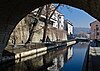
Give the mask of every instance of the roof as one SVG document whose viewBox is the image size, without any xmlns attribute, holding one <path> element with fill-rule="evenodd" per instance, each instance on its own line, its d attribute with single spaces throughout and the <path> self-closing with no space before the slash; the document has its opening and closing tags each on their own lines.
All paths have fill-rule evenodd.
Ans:
<svg viewBox="0 0 100 71">
<path fill-rule="evenodd" d="M 95 24 L 96 22 L 100 23 L 98 20 L 96 20 L 90 23 L 90 25 L 91 27 L 91 24 Z"/>
<path fill-rule="evenodd" d="M 73 26 L 73 24 L 67 19 L 66 18 L 65 23 L 69 24 Z"/>
</svg>

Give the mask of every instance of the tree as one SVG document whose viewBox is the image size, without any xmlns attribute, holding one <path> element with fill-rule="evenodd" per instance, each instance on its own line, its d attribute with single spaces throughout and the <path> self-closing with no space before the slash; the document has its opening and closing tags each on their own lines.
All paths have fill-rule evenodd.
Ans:
<svg viewBox="0 0 100 71">
<path fill-rule="evenodd" d="M 32 27 L 29 33 L 29 37 L 26 43 L 24 44 L 30 43 L 30 41 L 31 41 L 34 34 L 34 31 L 33 31 L 35 27 L 37 24 L 38 20 L 35 18 L 34 17 L 34 22 L 30 23 L 32 24 Z"/>
<path fill-rule="evenodd" d="M 38 22 L 37 18 L 36 18 L 32 15 L 33 16 L 28 16 L 34 20 L 30 22 L 32 23 L 29 24 L 29 35 L 28 39 L 25 44 L 25 45 L 31 42 L 29 41 L 32 41 L 32 38 L 34 34 L 34 30 Z M 44 7 L 39 7 L 39 8 L 37 12 L 36 17 L 40 18 L 41 13 Z"/>
<path fill-rule="evenodd" d="M 30 23 L 29 25 L 29 36 L 28 39 L 25 44 L 27 44 L 30 43 L 30 41 L 32 41 L 32 38 L 35 32 L 34 32 L 34 29 L 35 29 L 36 25 L 37 25 L 38 19 L 37 18 L 40 18 L 42 12 L 44 8 L 44 6 L 41 7 L 39 7 L 38 11 L 36 12 L 36 16 L 33 16 L 31 15 L 31 16 L 28 16 L 33 19 L 33 22 Z M 55 11 L 60 6 L 60 4 L 53 10 L 52 13 L 50 12 L 50 6 L 51 6 L 51 4 L 46 5 L 46 18 L 44 23 L 46 24 L 44 25 L 44 33 L 43 33 L 43 39 L 42 42 L 45 42 L 45 38 L 46 38 L 47 25 L 49 22 Z M 50 13 L 51 13 L 51 14 Z M 35 18 L 36 17 L 36 18 Z"/>
<path fill-rule="evenodd" d="M 47 29 L 48 25 L 47 25 L 49 22 L 51 18 L 57 9 L 60 5 L 59 3 L 58 6 L 53 10 L 51 14 L 49 14 L 50 8 L 51 5 L 49 4 L 50 5 L 46 5 L 46 15 L 45 24 L 44 31 L 43 38 L 42 42 L 45 42 L 46 34 Z"/>
</svg>

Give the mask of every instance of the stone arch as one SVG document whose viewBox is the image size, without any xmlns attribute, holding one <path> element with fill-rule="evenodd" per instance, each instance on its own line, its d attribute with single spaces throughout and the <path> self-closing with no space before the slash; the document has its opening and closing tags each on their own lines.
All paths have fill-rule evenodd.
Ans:
<svg viewBox="0 0 100 71">
<path fill-rule="evenodd" d="M 100 16 L 99 18 L 100 14 L 99 12 L 100 10 L 100 5 L 99 7 L 100 3 L 100 0 L 9 0 L 11 1 L 6 0 L 2 0 L 0 3 L 0 52 L 1 54 L 4 48 L 5 47 L 6 47 L 8 39 L 9 39 L 11 33 L 19 21 L 26 15 L 34 9 L 40 7 L 38 6 L 42 6 L 46 4 L 53 3 L 61 3 L 75 7 L 76 7 L 85 11 L 91 15 L 99 20 L 100 20 Z"/>
</svg>

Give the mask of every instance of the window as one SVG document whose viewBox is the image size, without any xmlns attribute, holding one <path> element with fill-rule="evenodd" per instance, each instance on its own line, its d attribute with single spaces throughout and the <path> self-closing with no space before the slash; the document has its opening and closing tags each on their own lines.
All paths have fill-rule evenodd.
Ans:
<svg viewBox="0 0 100 71">
<path fill-rule="evenodd" d="M 60 15 L 59 18 L 60 19 L 61 19 Z"/>
<path fill-rule="evenodd" d="M 56 17 L 54 17 L 54 20 L 56 20 Z"/>
<path fill-rule="evenodd" d="M 63 27 L 63 25 L 60 26 Z"/>
<path fill-rule="evenodd" d="M 99 32 L 97 32 L 97 35 L 99 35 Z"/>
<path fill-rule="evenodd" d="M 61 23 L 61 21 L 58 22 Z"/>
<path fill-rule="evenodd" d="M 54 13 L 55 18 L 56 17 L 56 13 Z"/>
<path fill-rule="evenodd" d="M 96 26 L 96 30 L 99 30 L 98 26 L 97 28 Z"/>
<path fill-rule="evenodd" d="M 98 25 L 95 26 L 98 27 Z"/>
</svg>

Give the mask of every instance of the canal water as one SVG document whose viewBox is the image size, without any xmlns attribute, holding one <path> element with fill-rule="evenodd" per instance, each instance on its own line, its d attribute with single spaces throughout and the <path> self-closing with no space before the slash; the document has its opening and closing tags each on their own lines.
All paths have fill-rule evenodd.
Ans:
<svg viewBox="0 0 100 71">
<path fill-rule="evenodd" d="M 89 42 L 80 42 L 72 47 L 74 48 L 73 51 L 73 55 L 71 59 L 69 61 L 65 62 L 63 68 L 62 67 L 61 71 L 87 71 L 87 66 L 88 68 L 87 64 L 88 66 L 87 62 L 88 64 L 87 60 L 88 62 L 88 57 L 89 49 L 88 51 L 89 47 Z"/>
<path fill-rule="evenodd" d="M 85 50 L 84 49 L 80 48 L 77 48 L 76 45 L 80 47 L 81 46 L 85 46 L 85 43 L 84 45 L 78 44 L 68 47 L 66 46 L 61 47 L 46 51 L 33 55 L 23 58 L 19 60 L 12 60 L 6 63 L 0 65 L 0 71 L 66 71 L 65 67 L 67 63 L 74 60 L 75 61 L 73 62 L 78 61 L 73 59 L 75 58 L 76 60 L 76 57 L 80 58 L 78 60 L 80 60 L 82 56 L 81 55 L 80 53 L 79 55 L 78 52 L 79 50 L 79 53 L 82 52 L 84 55 Z M 84 59 L 83 57 L 82 59 Z M 83 50 L 83 53 L 82 51 Z"/>
</svg>

